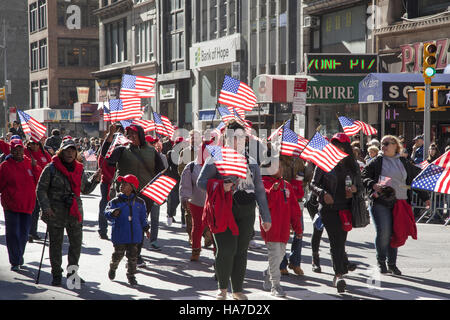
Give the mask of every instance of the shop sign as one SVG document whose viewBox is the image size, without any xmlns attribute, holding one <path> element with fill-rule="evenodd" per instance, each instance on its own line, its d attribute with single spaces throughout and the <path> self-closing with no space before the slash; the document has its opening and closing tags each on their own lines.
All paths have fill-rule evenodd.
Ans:
<svg viewBox="0 0 450 320">
<path fill-rule="evenodd" d="M 55 110 L 51 110 L 47 111 L 47 114 L 46 121 L 51 122 L 73 122 L 74 118 L 74 110 L 70 109 L 53 109 Z"/>
<path fill-rule="evenodd" d="M 359 81 L 363 80 L 359 77 L 345 77 L 339 78 L 333 77 L 333 80 L 329 79 L 323 79 L 326 77 L 320 77 L 320 81 L 308 81 L 308 83 L 306 95 L 308 104 L 335 104 L 358 103 Z"/>
<path fill-rule="evenodd" d="M 83 103 L 87 103 L 89 99 L 89 87 L 77 87 L 77 90 L 78 102 Z"/>
<path fill-rule="evenodd" d="M 296 78 L 294 82 L 294 89 L 293 108 L 292 113 L 297 114 L 305 115 L 306 111 L 306 99 L 307 83 L 307 79 L 305 78 Z"/>
<path fill-rule="evenodd" d="M 413 82 L 409 83 L 393 82 L 383 82 L 383 101 L 394 102 L 406 102 L 408 99 L 408 90 L 414 90 L 414 87 L 423 86 L 423 82 L 419 82 L 415 83 Z M 446 85 L 446 83 L 433 82 L 433 86 Z"/>
<path fill-rule="evenodd" d="M 308 53 L 305 60 L 307 73 L 312 75 L 317 74 L 325 74 L 329 75 L 334 74 L 365 74 L 377 72 L 378 59 L 376 54 L 310 54 Z"/>
<path fill-rule="evenodd" d="M 210 41 L 198 43 L 194 44 L 190 49 L 190 65 L 191 69 L 195 69 L 210 66 L 222 64 L 235 62 L 237 59 L 236 51 L 240 49 L 240 34 L 236 34 L 228 37 L 224 37 L 217 40 Z"/>
<path fill-rule="evenodd" d="M 407 44 L 399 46 L 401 50 L 402 64 L 401 72 L 422 72 L 423 48 L 423 44 L 432 41 L 425 41 L 412 44 Z M 447 55 L 450 43 L 448 39 L 440 39 L 435 41 L 437 48 L 436 59 L 437 57 L 436 69 L 444 69 L 447 65 Z"/>
<path fill-rule="evenodd" d="M 171 100 L 175 99 L 176 95 L 176 89 L 175 84 L 171 84 L 167 85 L 160 85 L 160 100 Z"/>
</svg>

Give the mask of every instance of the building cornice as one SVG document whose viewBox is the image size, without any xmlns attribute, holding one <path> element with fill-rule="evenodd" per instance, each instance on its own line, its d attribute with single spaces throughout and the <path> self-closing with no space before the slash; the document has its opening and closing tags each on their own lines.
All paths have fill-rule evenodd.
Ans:
<svg viewBox="0 0 450 320">
<path fill-rule="evenodd" d="M 404 22 L 376 29 L 375 32 L 375 36 L 391 35 L 395 34 L 395 35 L 403 33 L 409 33 L 413 31 L 424 30 L 431 28 L 435 28 L 450 25 L 450 15 L 433 18 L 426 20 L 414 22 Z"/>
<path fill-rule="evenodd" d="M 336 11 L 342 8 L 347 7 L 353 5 L 357 3 L 362 3 L 362 0 L 305 0 L 302 2 L 306 5 L 303 10 L 305 15 L 316 15 L 326 13 L 332 11 Z"/>
<path fill-rule="evenodd" d="M 101 19 L 103 19 L 116 16 L 120 14 L 128 11 L 132 9 L 133 7 L 133 0 L 122 0 L 107 6 L 98 9 L 93 11 L 93 14 L 97 16 Z"/>
</svg>

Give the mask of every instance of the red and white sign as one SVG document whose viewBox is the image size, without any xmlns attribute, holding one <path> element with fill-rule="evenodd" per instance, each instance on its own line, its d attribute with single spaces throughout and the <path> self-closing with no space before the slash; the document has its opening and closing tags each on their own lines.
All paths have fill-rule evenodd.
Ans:
<svg viewBox="0 0 450 320">
<path fill-rule="evenodd" d="M 436 65 L 436 69 L 444 69 L 447 65 L 447 54 L 450 42 L 448 40 L 450 39 L 441 39 L 434 41 L 428 41 L 411 44 L 402 45 L 400 46 L 402 59 L 402 65 L 401 72 L 410 72 L 408 69 L 408 65 L 413 65 L 412 72 L 422 72 L 423 48 L 423 44 L 430 42 L 435 42 L 437 49 L 436 58 L 437 60 Z"/>
<path fill-rule="evenodd" d="M 292 112 L 295 114 L 299 114 L 304 115 L 306 114 L 306 103 L 307 79 L 305 78 L 296 78 L 294 82 L 294 89 L 293 108 Z"/>
</svg>

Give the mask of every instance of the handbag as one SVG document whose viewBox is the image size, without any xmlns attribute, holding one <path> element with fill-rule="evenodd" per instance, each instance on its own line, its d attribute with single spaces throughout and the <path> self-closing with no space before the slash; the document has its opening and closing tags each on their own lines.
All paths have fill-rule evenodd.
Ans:
<svg viewBox="0 0 450 320">
<path fill-rule="evenodd" d="M 305 206 L 311 218 L 311 220 L 313 220 L 315 215 L 318 213 L 319 203 L 316 195 L 312 192 L 311 192 L 309 197 L 305 203 Z"/>
<path fill-rule="evenodd" d="M 358 193 L 353 195 L 352 202 L 352 226 L 355 228 L 363 228 L 370 224 L 370 218 L 368 210 L 364 199 L 361 193 Z"/>
</svg>

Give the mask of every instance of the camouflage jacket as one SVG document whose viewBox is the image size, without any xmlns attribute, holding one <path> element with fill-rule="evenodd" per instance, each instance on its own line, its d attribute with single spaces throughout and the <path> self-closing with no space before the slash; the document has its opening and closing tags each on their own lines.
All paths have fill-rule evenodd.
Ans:
<svg viewBox="0 0 450 320">
<path fill-rule="evenodd" d="M 51 207 L 55 215 L 52 218 L 42 213 L 42 219 L 45 223 L 49 223 L 58 227 L 63 227 L 68 224 L 78 223 L 77 218 L 69 214 L 70 209 L 67 205 L 67 200 L 72 198 L 72 192 L 69 180 L 58 170 L 51 163 L 44 168 L 39 180 L 36 193 L 42 212 L 44 212 Z M 89 194 L 94 190 L 98 183 L 89 179 L 83 171 L 81 189 L 81 194 Z M 81 198 L 77 198 L 78 206 L 80 212 L 83 217 L 83 210 Z"/>
</svg>

